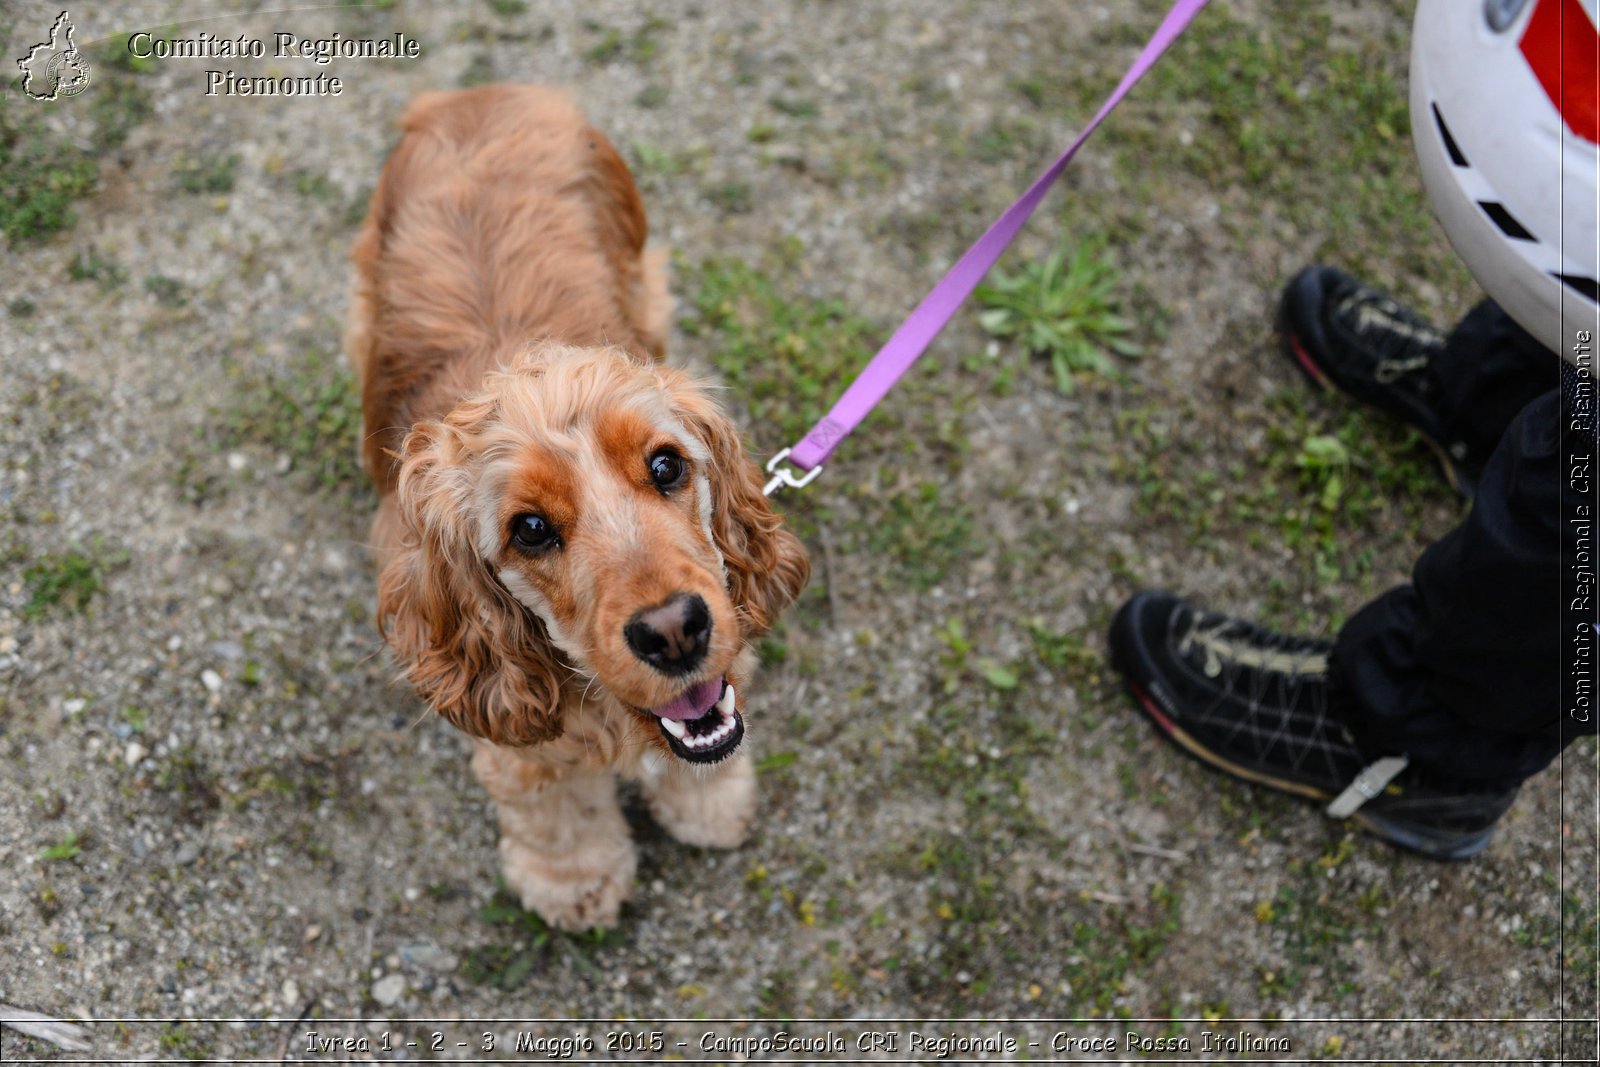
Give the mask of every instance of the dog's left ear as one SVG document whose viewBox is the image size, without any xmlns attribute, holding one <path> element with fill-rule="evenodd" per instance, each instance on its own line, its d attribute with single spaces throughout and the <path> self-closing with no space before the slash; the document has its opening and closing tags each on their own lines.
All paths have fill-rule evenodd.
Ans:
<svg viewBox="0 0 1600 1067">
<path fill-rule="evenodd" d="M 727 566 L 730 596 L 744 618 L 751 638 L 766 634 L 804 587 L 810 575 L 810 560 L 802 543 L 786 529 L 762 492 L 763 484 L 758 466 L 744 451 L 736 427 L 698 386 L 675 372 L 665 372 L 675 414 L 711 453 L 712 534 Z"/>
</svg>

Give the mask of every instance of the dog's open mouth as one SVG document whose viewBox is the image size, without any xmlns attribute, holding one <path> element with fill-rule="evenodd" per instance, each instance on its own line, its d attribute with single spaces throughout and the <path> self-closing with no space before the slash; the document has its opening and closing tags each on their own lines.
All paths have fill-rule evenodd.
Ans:
<svg viewBox="0 0 1600 1067">
<path fill-rule="evenodd" d="M 699 683 L 663 707 L 644 710 L 655 717 L 674 754 L 688 762 L 709 763 L 720 761 L 733 753 L 742 741 L 745 726 L 735 706 L 735 691 L 725 678 Z"/>
</svg>

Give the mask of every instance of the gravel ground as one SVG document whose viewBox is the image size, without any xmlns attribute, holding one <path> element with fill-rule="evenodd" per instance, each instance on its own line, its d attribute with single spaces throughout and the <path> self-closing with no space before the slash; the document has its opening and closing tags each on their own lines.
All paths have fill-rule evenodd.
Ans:
<svg viewBox="0 0 1600 1067">
<path fill-rule="evenodd" d="M 814 586 L 789 618 L 751 701 L 764 798 L 754 840 L 731 854 L 700 853 L 669 840 L 632 801 L 640 887 L 615 931 L 555 935 L 500 894 L 489 803 L 466 769 L 467 744 L 394 682 L 372 622 L 373 582 L 361 542 L 374 501 L 352 464 L 357 429 L 339 346 L 350 243 L 405 101 L 418 91 L 501 78 L 567 85 L 637 169 L 657 239 L 675 253 L 676 359 L 724 375 L 759 454 L 786 443 L 945 268 L 1085 119 L 1160 15 L 1154 3 L 560 3 L 535 1 L 248 13 L 259 6 L 139 2 L 71 8 L 94 81 L 70 102 L 8 101 L 8 121 L 93 158 L 94 188 L 59 232 L 14 236 L 0 287 L 0 505 L 0 1004 L 93 1023 L 92 1054 L 119 1059 L 307 1056 L 305 1033 L 389 1041 L 410 1058 L 465 1056 L 487 1030 L 504 1056 L 518 1031 L 548 1035 L 666 1032 L 665 1056 L 740 1060 L 738 1047 L 698 1042 L 777 1029 L 714 1021 L 880 1018 L 907 1056 L 911 1033 L 1013 1036 L 1023 1057 L 1117 1058 L 1130 1030 L 1207 1060 L 1200 1032 L 1255 1034 L 1232 1058 L 1593 1060 L 1595 1012 L 1595 745 L 1585 742 L 1531 783 L 1480 860 L 1445 867 L 1402 856 L 1291 801 L 1213 777 L 1155 739 L 1106 672 L 1103 630 L 1134 589 L 1167 584 L 1219 608 L 1328 634 L 1461 515 L 1426 451 L 1402 432 L 1305 392 L 1274 353 L 1269 314 L 1277 285 L 1317 255 L 1355 267 L 1446 322 L 1478 297 L 1421 205 L 1404 129 L 1405 4 L 1214 3 L 1173 57 L 1086 151 L 1006 264 L 1093 239 L 1146 354 L 1058 393 L 1047 367 L 963 316 L 813 488 L 780 501 L 815 554 Z M 178 33 L 415 36 L 419 59 L 333 62 L 338 98 L 268 100 L 204 96 L 206 68 L 301 74 L 294 60 L 116 62 L 98 39 L 208 14 Z M 1317 436 L 1344 442 L 1343 497 L 1296 462 Z M 59 7 L 10 2 L 10 57 L 44 36 Z M 82 1057 L 0 1026 L 4 1059 Z M 863 1025 L 799 1023 L 790 1033 L 856 1035 Z M 1051 1054 L 1051 1034 L 1115 1044 Z M 614 1059 L 656 1058 L 613 1037 Z"/>
</svg>

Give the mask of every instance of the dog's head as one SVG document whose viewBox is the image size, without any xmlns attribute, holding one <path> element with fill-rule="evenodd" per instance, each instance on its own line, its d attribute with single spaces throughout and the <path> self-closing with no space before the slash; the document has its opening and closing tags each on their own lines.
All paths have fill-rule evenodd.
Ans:
<svg viewBox="0 0 1600 1067">
<path fill-rule="evenodd" d="M 741 447 L 735 429 L 702 389 L 678 371 L 642 363 L 618 350 L 543 345 L 496 373 L 441 421 L 418 424 L 404 442 L 396 498 L 407 540 L 379 579 L 379 618 L 411 681 L 442 715 L 468 733 L 506 746 L 538 744 L 562 734 L 563 690 L 595 702 L 613 699 L 654 725 L 652 740 L 687 761 L 711 762 L 732 754 L 744 731 L 728 679 L 739 657 L 797 595 L 810 573 L 803 546 L 784 530 L 762 494 L 758 471 Z"/>
</svg>

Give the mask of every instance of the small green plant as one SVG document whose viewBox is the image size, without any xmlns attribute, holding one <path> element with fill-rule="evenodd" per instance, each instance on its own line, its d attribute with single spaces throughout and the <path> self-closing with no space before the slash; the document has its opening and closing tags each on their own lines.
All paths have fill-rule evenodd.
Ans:
<svg viewBox="0 0 1600 1067">
<path fill-rule="evenodd" d="M 703 147 L 676 152 L 663 149 L 645 141 L 636 141 L 631 144 L 636 171 L 646 176 L 672 177 L 698 171 L 703 168 L 707 153 Z"/>
<path fill-rule="evenodd" d="M 1059 391 L 1072 393 L 1074 372 L 1110 373 L 1114 368 L 1107 351 L 1133 358 L 1143 353 L 1141 347 L 1130 338 L 1134 323 L 1115 312 L 1115 292 L 1121 277 L 1096 242 L 1079 244 L 1070 255 L 1064 245 L 1042 262 L 1027 263 L 1017 274 L 994 273 L 975 293 L 986 310 L 980 314 L 980 325 L 993 336 L 1020 339 L 1031 353 L 1048 355 Z"/>
<path fill-rule="evenodd" d="M 1075 683 L 1093 684 L 1098 682 L 1104 665 L 1102 657 L 1087 645 L 1081 633 L 1069 632 L 1057 633 L 1046 627 L 1040 619 L 1030 623 L 1029 630 L 1035 652 L 1041 662 L 1047 667 L 1061 671 L 1067 678 Z"/>
<path fill-rule="evenodd" d="M 1007 691 L 1016 689 L 1019 683 L 1019 677 L 1013 668 L 987 658 L 979 661 L 979 670 L 986 682 L 998 690 Z"/>
<path fill-rule="evenodd" d="M 758 773 L 765 774 L 781 770 L 791 765 L 797 760 L 798 755 L 790 750 L 769 755 L 757 762 L 756 768 Z"/>
<path fill-rule="evenodd" d="M 457 85 L 467 88 L 489 84 L 497 80 L 492 57 L 485 53 L 479 53 L 470 60 L 457 79 Z"/>
<path fill-rule="evenodd" d="M 642 68 L 648 67 L 658 51 L 659 45 L 654 35 L 671 24 L 658 17 L 651 17 L 645 21 L 637 33 L 627 35 L 615 28 L 605 27 L 597 23 L 587 23 L 586 28 L 601 35 L 599 41 L 584 52 L 584 59 L 592 65 L 603 65 L 624 59 L 631 61 Z"/>
<path fill-rule="evenodd" d="M 158 61 L 151 55 L 138 55 L 130 45 L 133 32 L 122 32 L 107 38 L 99 50 L 96 62 L 106 68 L 137 74 L 151 73 L 157 69 Z M 177 26 L 170 26 L 153 32 L 154 40 L 170 41 L 176 33 Z"/>
<path fill-rule="evenodd" d="M 328 176 L 320 172 L 306 169 L 295 171 L 291 175 L 296 192 L 301 196 L 324 201 L 334 201 L 340 198 L 340 189 Z"/>
<path fill-rule="evenodd" d="M 231 191 L 234 185 L 239 156 L 232 154 L 225 156 L 198 156 L 181 159 L 174 169 L 180 188 L 189 193 L 225 193 Z"/>
<path fill-rule="evenodd" d="M 91 247 L 77 254 L 68 268 L 68 277 L 75 281 L 94 281 L 104 293 L 117 289 L 127 280 L 127 271 L 120 263 L 110 257 L 102 256 L 95 248 Z"/>
<path fill-rule="evenodd" d="M 126 705 L 121 714 L 122 719 L 134 733 L 143 733 L 148 722 L 148 711 L 136 705 Z"/>
<path fill-rule="evenodd" d="M 1350 451 L 1338 437 L 1327 435 L 1314 435 L 1305 439 L 1295 462 L 1305 479 L 1319 490 L 1319 504 L 1326 512 L 1336 510 L 1344 490 L 1347 475 L 1352 462 Z"/>
<path fill-rule="evenodd" d="M 732 214 L 744 214 L 751 210 L 753 203 L 752 191 L 748 184 L 734 181 L 717 184 L 706 191 L 706 198 L 723 211 Z"/>
<path fill-rule="evenodd" d="M 201 1060 L 209 1057 L 209 1049 L 205 1042 L 196 1034 L 188 1030 L 180 1023 L 173 1023 L 166 1026 L 159 1036 L 160 1047 L 173 1057 L 186 1060 Z"/>
<path fill-rule="evenodd" d="M 819 113 L 817 105 L 809 100 L 780 97 L 774 97 L 769 100 L 770 105 L 780 113 L 790 117 L 799 118 L 809 118 L 816 117 Z"/>
<path fill-rule="evenodd" d="M 968 657 L 973 647 L 972 641 L 968 638 L 962 619 L 952 615 L 943 628 L 936 631 L 936 635 L 947 649 L 939 654 L 943 692 L 947 695 L 953 694 L 960 688 L 968 666 Z"/>
<path fill-rule="evenodd" d="M 72 203 L 93 193 L 98 171 L 95 161 L 68 143 L 52 141 L 36 120 L 12 126 L 6 113 L 0 111 L 0 230 L 15 244 L 29 240 L 37 240 L 71 225 L 75 220 Z"/>
<path fill-rule="evenodd" d="M 73 859 L 81 853 L 78 833 L 73 830 L 68 830 L 63 837 L 60 842 L 41 851 L 40 858 L 47 861 L 61 861 Z"/>
<path fill-rule="evenodd" d="M 164 275 L 156 274 L 148 276 L 144 279 L 144 286 L 161 306 L 174 309 L 182 307 L 188 302 L 184 284 L 177 279 Z"/>
<path fill-rule="evenodd" d="M 771 273 L 732 258 L 706 260 L 698 269 L 684 266 L 691 308 L 680 324 L 689 336 L 704 339 L 729 388 L 744 400 L 758 446 L 777 445 L 800 434 L 825 411 L 834 394 L 865 363 L 877 339 L 875 329 L 840 300 L 804 297 L 793 266 L 802 251 L 797 243 L 785 246 Z"/>
<path fill-rule="evenodd" d="M 465 954 L 462 971 L 463 977 L 476 984 L 487 985 L 509 991 L 521 986 L 549 951 L 553 936 L 552 931 L 536 913 L 524 909 L 502 884 L 495 897 L 478 911 L 480 921 L 500 929 L 511 941 L 477 946 Z M 602 929 L 566 937 L 568 943 L 599 945 L 606 943 L 607 935 Z"/>
<path fill-rule="evenodd" d="M 20 611 L 24 619 L 35 620 L 42 617 L 55 605 L 65 603 L 80 612 L 86 610 L 93 597 L 104 590 L 102 579 L 102 563 L 93 556 L 74 550 L 69 550 L 63 553 L 44 557 L 24 571 L 24 580 L 29 589 L 29 599 Z"/>
<path fill-rule="evenodd" d="M 626 47 L 622 33 L 614 28 L 607 28 L 602 31 L 602 36 L 599 42 L 589 48 L 584 54 L 584 58 L 589 62 L 596 65 L 608 63 L 620 57 L 625 51 Z"/>
<path fill-rule="evenodd" d="M 351 375 L 335 357 L 313 350 L 304 354 L 285 369 L 242 383 L 234 394 L 234 405 L 220 415 L 219 436 L 224 447 L 235 448 L 249 444 L 267 445 L 286 457 L 293 468 L 310 471 L 325 489 L 361 481 L 356 458 L 360 421 L 360 404 Z"/>
</svg>

